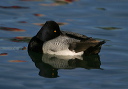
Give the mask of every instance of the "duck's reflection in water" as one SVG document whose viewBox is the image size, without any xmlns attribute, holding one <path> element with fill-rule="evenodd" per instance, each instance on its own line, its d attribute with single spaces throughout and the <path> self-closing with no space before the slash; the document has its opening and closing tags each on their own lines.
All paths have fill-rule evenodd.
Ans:
<svg viewBox="0 0 128 89">
<path fill-rule="evenodd" d="M 40 71 L 39 70 L 39 75 L 45 77 L 50 78 L 54 78 L 59 77 L 58 74 L 58 70 L 61 69 L 71 69 L 78 68 L 93 69 L 101 69 L 100 66 L 101 64 L 99 55 L 91 55 L 89 56 L 83 55 L 83 57 L 79 56 L 59 56 L 53 55 L 43 54 L 37 53 L 30 51 L 28 51 L 28 53 L 32 60 L 35 64 L 35 65 Z"/>
</svg>

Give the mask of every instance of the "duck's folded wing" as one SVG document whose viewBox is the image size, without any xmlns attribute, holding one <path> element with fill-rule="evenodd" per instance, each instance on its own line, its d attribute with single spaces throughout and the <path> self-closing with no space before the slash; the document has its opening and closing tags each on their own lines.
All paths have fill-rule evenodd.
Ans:
<svg viewBox="0 0 128 89">
<path fill-rule="evenodd" d="M 88 41 L 85 41 L 81 42 L 75 42 L 71 44 L 70 43 L 69 50 L 74 51 L 77 53 L 78 52 L 84 51 L 84 53 L 89 54 L 96 54 L 100 52 L 101 45 L 105 43 L 105 41 L 94 41 L 96 42 Z"/>
<path fill-rule="evenodd" d="M 84 51 L 85 54 L 97 54 L 101 51 L 100 50 L 103 43 L 104 45 L 105 41 L 100 41 L 96 40 L 91 37 L 88 37 L 84 35 L 72 32 L 66 31 L 62 31 L 63 34 L 71 38 L 73 38 L 81 41 L 79 42 L 75 42 L 70 44 L 69 46 L 69 50 L 74 51 L 77 53 L 78 52 Z"/>
<path fill-rule="evenodd" d="M 81 34 L 72 32 L 66 31 L 61 31 L 62 33 L 63 34 L 71 38 L 72 38 L 80 40 L 87 40 L 89 37 L 86 36 Z"/>
</svg>

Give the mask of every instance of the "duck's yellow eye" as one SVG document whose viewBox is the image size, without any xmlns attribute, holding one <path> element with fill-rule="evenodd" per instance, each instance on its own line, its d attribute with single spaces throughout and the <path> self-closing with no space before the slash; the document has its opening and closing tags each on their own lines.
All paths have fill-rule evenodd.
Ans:
<svg viewBox="0 0 128 89">
<path fill-rule="evenodd" d="M 53 31 L 56 32 L 56 30 Z"/>
</svg>

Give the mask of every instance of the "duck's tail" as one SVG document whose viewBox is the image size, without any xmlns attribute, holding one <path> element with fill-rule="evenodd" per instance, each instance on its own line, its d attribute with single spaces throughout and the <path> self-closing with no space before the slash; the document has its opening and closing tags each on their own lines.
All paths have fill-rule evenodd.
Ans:
<svg viewBox="0 0 128 89">
<path fill-rule="evenodd" d="M 75 51 L 76 53 L 79 52 L 84 51 L 84 53 L 88 55 L 93 54 L 97 54 L 101 51 L 100 50 L 103 43 L 104 45 L 105 41 L 99 41 L 91 39 L 92 40 L 82 42 L 78 42 L 70 44 L 69 48 L 71 51 Z"/>
<path fill-rule="evenodd" d="M 89 47 L 86 51 L 83 52 L 86 54 L 98 54 L 100 52 L 101 48 L 101 46 L 105 43 L 107 43 L 105 41 L 101 41 L 94 46 Z"/>
</svg>

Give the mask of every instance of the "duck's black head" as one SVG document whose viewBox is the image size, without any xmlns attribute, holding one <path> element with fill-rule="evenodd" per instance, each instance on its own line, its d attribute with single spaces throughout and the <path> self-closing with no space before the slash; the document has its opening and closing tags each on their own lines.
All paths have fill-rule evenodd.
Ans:
<svg viewBox="0 0 128 89">
<path fill-rule="evenodd" d="M 44 42 L 55 38 L 59 36 L 61 33 L 59 26 L 55 21 L 46 21 L 46 23 L 44 25 L 39 31 L 36 36 L 37 38 Z"/>
<path fill-rule="evenodd" d="M 44 42 L 55 38 L 59 36 L 61 34 L 62 34 L 60 30 L 59 25 L 54 21 L 47 21 L 44 25 L 39 31 L 36 35 L 36 36 L 33 37 L 30 41 L 28 47 L 28 51 L 32 51 L 42 53 L 43 51 L 42 50 L 42 46 Z"/>
</svg>

